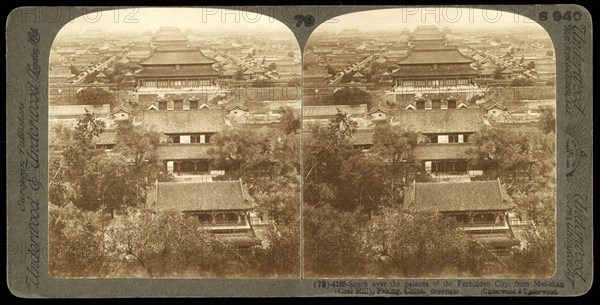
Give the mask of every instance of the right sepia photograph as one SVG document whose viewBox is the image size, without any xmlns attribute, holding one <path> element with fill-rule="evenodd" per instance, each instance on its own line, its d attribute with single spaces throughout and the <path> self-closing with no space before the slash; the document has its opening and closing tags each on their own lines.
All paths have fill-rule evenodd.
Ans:
<svg viewBox="0 0 600 305">
<path fill-rule="evenodd" d="M 552 277 L 556 268 L 556 63 L 552 40 L 540 25 L 526 17 L 502 11 L 452 7 L 417 13 L 403 9 L 373 10 L 339 16 L 315 29 L 305 46 L 303 62 L 303 219 L 304 275 L 309 278 L 535 278 Z"/>
</svg>

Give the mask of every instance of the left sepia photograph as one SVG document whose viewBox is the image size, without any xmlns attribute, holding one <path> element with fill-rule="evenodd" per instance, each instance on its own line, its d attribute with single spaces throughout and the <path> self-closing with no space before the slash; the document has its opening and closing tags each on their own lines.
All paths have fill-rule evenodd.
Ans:
<svg viewBox="0 0 600 305">
<path fill-rule="evenodd" d="M 300 278 L 300 166 L 301 52 L 294 35 L 284 24 L 268 16 L 243 11 L 201 8 L 142 8 L 102 11 L 77 18 L 64 26 L 54 40 L 49 60 L 49 170 L 49 275 L 62 278 L 194 277 L 205 278 Z M 118 15 L 129 15 L 128 22 L 116 22 Z"/>
</svg>

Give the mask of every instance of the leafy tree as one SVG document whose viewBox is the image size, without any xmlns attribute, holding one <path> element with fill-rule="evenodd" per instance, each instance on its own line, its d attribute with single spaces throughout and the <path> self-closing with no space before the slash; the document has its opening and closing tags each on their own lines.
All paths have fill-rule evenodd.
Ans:
<svg viewBox="0 0 600 305">
<path fill-rule="evenodd" d="M 305 145 L 304 152 L 304 159 L 305 169 L 308 169 L 305 175 L 305 181 L 310 183 L 311 174 L 316 167 L 319 172 L 327 173 L 325 172 L 333 173 L 338 172 L 341 159 L 339 154 L 341 150 L 349 149 L 347 140 L 355 133 L 358 124 L 350 118 L 346 113 L 342 113 L 338 108 L 338 113 L 329 122 L 327 128 L 323 128 L 318 126 L 313 128 L 312 133 L 312 139 Z"/>
<path fill-rule="evenodd" d="M 535 69 L 536 66 L 534 61 L 531 61 L 527 63 L 526 68 L 526 69 L 531 70 L 531 69 Z"/>
<path fill-rule="evenodd" d="M 371 95 L 367 92 L 363 90 L 356 88 L 344 88 L 337 91 L 331 96 L 325 100 L 325 104 L 338 105 L 354 105 L 367 104 L 370 108 L 373 103 L 373 99 Z"/>
<path fill-rule="evenodd" d="M 56 204 L 63 204 L 67 201 L 71 201 L 80 193 L 81 183 L 79 178 L 83 173 L 83 168 L 88 160 L 99 154 L 94 148 L 93 139 L 101 134 L 105 128 L 105 123 L 97 118 L 94 114 L 87 111 L 80 117 L 74 130 L 64 126 L 58 126 L 54 128 L 54 134 L 52 141 L 55 148 L 50 154 L 49 163 L 49 199 Z"/>
<path fill-rule="evenodd" d="M 164 164 L 155 156 L 155 151 L 160 142 L 160 134 L 155 131 L 147 129 L 141 126 L 134 125 L 130 122 L 124 122 L 119 124 L 117 131 L 115 152 L 123 156 L 126 162 L 122 166 L 128 170 L 129 182 L 134 185 L 138 198 L 138 202 L 143 202 L 146 196 L 146 188 L 156 180 L 165 181 L 172 181 L 173 177 L 168 175 L 160 175 L 164 168 Z"/>
<path fill-rule="evenodd" d="M 128 121 L 119 124 L 117 128 L 116 145 L 116 150 L 126 158 L 132 162 L 138 168 L 149 159 L 154 159 L 154 151 L 160 142 L 160 133 L 148 130 L 141 126 L 132 124 L 132 122 Z"/>
<path fill-rule="evenodd" d="M 275 71 L 277 70 L 277 66 L 276 63 L 270 63 L 267 68 L 267 70 L 271 71 Z"/>
<path fill-rule="evenodd" d="M 257 211 L 263 215 L 268 214 L 274 221 L 274 225 L 268 228 L 265 235 L 267 240 L 266 245 L 256 250 L 257 269 L 266 275 L 278 277 L 284 276 L 287 277 L 298 275 L 300 264 L 300 185 L 299 176 L 294 174 L 276 177 L 271 180 L 267 180 L 257 183 L 256 190 L 253 196 L 257 205 Z"/>
<path fill-rule="evenodd" d="M 235 74 L 235 80 L 244 80 L 244 71 L 242 69 L 238 69 Z"/>
<path fill-rule="evenodd" d="M 77 92 L 75 96 L 75 103 L 79 105 L 98 105 L 111 104 L 115 102 L 115 97 L 113 93 L 98 87 L 87 87 Z"/>
<path fill-rule="evenodd" d="M 281 117 L 280 122 L 282 123 L 285 134 L 297 133 L 301 126 L 301 118 L 292 108 L 288 107 L 281 107 Z"/>
<path fill-rule="evenodd" d="M 115 220 L 107 230 L 108 250 L 111 256 L 122 262 L 134 262 L 125 270 L 134 270 L 125 276 L 148 276 L 153 277 L 176 276 L 205 276 L 223 274 L 225 265 L 222 259 L 223 252 L 231 247 L 218 240 L 206 230 L 201 227 L 197 218 L 188 216 L 176 211 L 156 211 L 143 209 L 141 210 L 130 210 L 123 216 Z M 115 271 L 122 274 L 123 271 Z"/>
<path fill-rule="evenodd" d="M 69 175 L 73 168 L 67 164 L 67 161 L 64 156 L 64 152 L 65 148 L 76 146 L 75 142 L 74 129 L 68 127 L 62 124 L 51 126 L 51 132 L 49 138 L 49 163 L 48 167 L 49 181 L 49 202 L 56 204 L 63 204 L 69 201 L 69 198 L 73 196 L 72 191 L 69 186 L 72 176 Z M 71 153 L 67 156 L 79 157 L 81 156 Z M 80 160 L 69 160 L 72 162 Z"/>
<path fill-rule="evenodd" d="M 366 257 L 371 264 L 368 272 L 387 277 L 418 277 L 437 276 L 448 274 L 455 276 L 465 273 L 467 261 L 463 258 L 468 257 L 468 239 L 465 233 L 457 227 L 457 223 L 453 218 L 445 217 L 434 211 L 420 211 L 412 208 L 399 209 L 388 209 L 383 211 L 380 216 L 366 226 L 361 240 L 363 241 L 362 247 Z"/>
<path fill-rule="evenodd" d="M 105 251 L 101 214 L 98 212 L 88 212 L 80 210 L 70 203 L 58 205 L 50 202 L 48 206 L 48 237 L 49 241 L 48 256 L 49 271 L 53 276 L 62 277 L 88 277 L 103 276 L 109 271 L 106 264 L 109 257 Z"/>
<path fill-rule="evenodd" d="M 386 68 L 383 64 L 376 61 L 373 61 L 369 67 L 363 71 L 363 73 L 368 80 L 375 83 L 379 82 L 381 78 L 381 75 L 386 72 Z"/>
<path fill-rule="evenodd" d="M 253 181 L 262 177 L 267 177 L 271 178 L 274 174 L 279 175 L 291 171 L 295 171 L 299 164 L 300 160 L 300 151 L 298 138 L 293 135 L 283 135 L 280 131 L 264 128 L 259 130 L 251 130 L 233 129 L 227 130 L 220 134 L 215 135 L 210 139 L 214 145 L 208 152 L 215 158 L 224 161 L 236 161 L 240 166 L 240 170 L 239 175 L 246 181 Z"/>
<path fill-rule="evenodd" d="M 412 161 L 412 149 L 417 144 L 418 138 L 418 133 L 405 129 L 402 125 L 391 126 L 387 124 L 385 125 L 380 125 L 376 127 L 373 137 L 373 151 L 377 153 L 388 161 L 393 165 L 397 165 L 404 161 Z"/>
<path fill-rule="evenodd" d="M 541 116 L 540 121 L 542 130 L 546 133 L 555 133 L 556 125 L 556 120 L 555 109 L 552 107 L 546 106 L 544 107 L 540 107 Z"/>
<path fill-rule="evenodd" d="M 333 145 L 339 145 L 341 141 L 351 137 L 356 132 L 357 124 L 356 122 L 352 120 L 350 115 L 343 113 L 338 109 L 336 114 L 333 118 L 329 120 L 326 135 L 329 139 Z"/>
<path fill-rule="evenodd" d="M 406 177 L 399 177 L 394 175 L 390 175 L 392 176 L 384 177 L 382 184 L 382 192 L 380 198 L 379 208 L 396 208 L 401 207 L 404 202 L 405 187 L 407 181 Z"/>
<path fill-rule="evenodd" d="M 159 141 L 159 136 L 156 132 L 146 131 L 141 127 L 133 126 L 129 123 L 121 124 L 117 131 L 117 146 L 113 154 L 104 154 L 94 148 L 93 139 L 101 134 L 104 130 L 104 123 L 96 118 L 93 114 L 86 112 L 78 121 L 77 127 L 73 130 L 63 127 L 56 129 L 56 140 L 63 147 L 62 156 L 56 152 L 53 153 L 50 162 L 50 200 L 59 204 L 65 201 L 71 201 L 79 208 L 94 211 L 102 208 L 114 215 L 114 210 L 119 210 L 127 206 L 135 206 L 145 201 L 147 185 L 157 179 L 161 166 L 154 158 L 152 152 Z"/>
<path fill-rule="evenodd" d="M 99 209 L 103 209 L 111 213 L 111 218 L 114 218 L 114 211 L 127 206 L 136 206 L 146 197 L 139 194 L 141 186 L 128 167 L 128 162 L 123 156 L 112 154 L 101 154 L 92 158 L 84 164 L 83 174 L 77 178 L 79 185 L 77 195 L 74 201 L 75 205 L 85 210 L 89 210 L 94 211 Z"/>
<path fill-rule="evenodd" d="M 80 72 L 74 65 L 70 65 L 69 67 L 71 74 L 75 75 L 79 75 L 80 73 Z"/>
<path fill-rule="evenodd" d="M 547 177 L 553 176 L 554 145 L 551 136 L 545 134 L 538 129 L 509 129 L 488 127 L 479 132 L 469 136 L 469 142 L 473 143 L 473 148 L 469 150 L 470 159 L 481 165 L 494 163 L 498 169 L 503 180 L 515 181 L 521 178 L 526 178 L 531 180 L 534 176 L 540 174 Z"/>
<path fill-rule="evenodd" d="M 287 53 L 287 57 L 290 58 L 294 58 L 295 57 L 295 53 L 290 51 L 290 52 Z"/>
<path fill-rule="evenodd" d="M 500 67 L 499 67 L 495 69 L 493 73 L 493 78 L 496 79 L 504 79 L 503 75 L 502 74 L 503 69 Z"/>
<path fill-rule="evenodd" d="M 530 86 L 531 86 L 534 84 L 533 80 L 526 78 L 515 78 L 511 83 L 511 87 Z"/>
<path fill-rule="evenodd" d="M 354 75 L 355 73 L 356 75 L 356 71 L 351 71 L 349 72 L 344 74 L 341 79 L 340 82 L 346 84 L 351 82 Z M 347 88 L 350 89 L 352 88 Z M 353 87 L 352 89 L 354 89 Z"/>
<path fill-rule="evenodd" d="M 257 204 L 257 210 L 260 214 L 267 215 L 279 225 L 283 225 L 298 224 L 300 201 L 300 181 L 297 175 L 276 176 L 272 179 L 259 182 L 256 186 L 256 190 L 252 196 Z"/>
<path fill-rule="evenodd" d="M 345 204 L 336 204 L 339 194 L 339 190 L 340 184 L 338 180 L 345 160 L 358 152 L 352 150 L 348 140 L 354 133 L 356 129 L 356 122 L 352 121 L 348 115 L 340 112 L 330 120 L 328 127 L 317 125 L 312 127 L 311 138 L 305 139 L 304 156 L 304 166 L 303 203 L 307 206 L 331 208 L 335 205 L 341 207 Z M 305 225 L 308 220 L 305 217 Z M 320 226 L 317 222 L 314 226 Z M 316 210 L 316 214 L 321 213 Z"/>
<path fill-rule="evenodd" d="M 480 164 L 490 172 L 493 167 L 501 181 L 507 184 L 506 189 L 509 195 L 513 198 L 515 205 L 515 212 L 537 222 L 542 222 L 545 226 L 554 224 L 555 190 L 555 144 L 554 133 L 546 134 L 538 128 L 503 129 L 495 128 L 486 128 L 480 132 L 470 136 L 469 140 L 475 147 L 468 152 L 473 161 Z M 486 164 L 492 166 L 486 168 Z"/>
<path fill-rule="evenodd" d="M 521 247 L 517 250 L 512 260 L 510 260 L 511 266 L 510 270 L 514 270 L 522 276 L 548 277 L 555 273 L 556 257 L 556 239 L 554 226 L 544 227 L 530 227 L 523 231 L 523 239 L 521 243 Z"/>
<path fill-rule="evenodd" d="M 75 129 L 73 146 L 69 147 L 65 150 L 65 156 L 69 159 L 74 159 L 78 155 L 84 155 L 87 151 L 93 147 L 92 143 L 92 139 L 99 136 L 105 130 L 105 123 L 99 119 L 92 113 L 85 109 L 85 113 L 77 120 L 77 124 Z"/>
<path fill-rule="evenodd" d="M 119 61 L 115 61 L 112 67 L 103 72 L 109 77 L 109 78 L 112 83 L 119 83 L 123 81 L 125 74 L 130 71 L 127 67 L 127 65 Z"/>
<path fill-rule="evenodd" d="M 305 206 L 304 211 L 304 258 L 305 274 L 310 277 L 354 277 L 359 276 L 364 265 L 364 256 L 361 252 L 359 230 L 358 213 L 342 212 L 332 208 L 328 204 L 317 207 L 309 206 Z"/>
<path fill-rule="evenodd" d="M 257 269 L 265 276 L 276 277 L 297 277 L 300 270 L 300 238 L 299 221 L 295 225 L 279 226 L 274 226 L 268 229 L 266 234 L 270 244 L 264 248 L 260 248 L 256 250 Z"/>
<path fill-rule="evenodd" d="M 380 198 L 383 193 L 383 182 L 385 178 L 390 172 L 384 159 L 377 155 L 372 155 L 358 154 L 349 158 L 343 162 L 340 175 L 337 182 L 338 188 L 338 193 L 334 205 L 337 208 L 341 210 L 359 210 L 366 211 L 370 219 L 371 215 L 371 211 L 376 210 L 380 201 Z"/>
<path fill-rule="evenodd" d="M 332 66 L 328 64 L 326 67 L 327 73 L 330 75 L 336 75 L 336 71 L 335 70 Z"/>
<path fill-rule="evenodd" d="M 555 208 L 556 202 L 555 193 L 555 189 L 553 185 L 549 185 L 537 179 L 530 181 L 516 185 L 511 193 L 511 196 L 515 205 L 515 211 L 517 214 L 535 222 L 543 226 L 553 225 L 555 218 Z"/>
<path fill-rule="evenodd" d="M 408 180 L 407 176 L 410 169 L 408 164 L 412 162 L 412 149 L 417 142 L 418 134 L 407 130 L 400 126 L 381 125 L 376 128 L 373 138 L 374 146 L 369 155 L 359 154 L 345 157 L 340 166 L 339 175 L 335 181 L 336 187 L 336 197 L 331 202 L 334 207 L 344 210 L 353 210 L 357 209 L 366 211 L 371 219 L 371 211 L 376 211 L 385 206 L 396 206 L 404 201 L 402 189 Z"/>
</svg>

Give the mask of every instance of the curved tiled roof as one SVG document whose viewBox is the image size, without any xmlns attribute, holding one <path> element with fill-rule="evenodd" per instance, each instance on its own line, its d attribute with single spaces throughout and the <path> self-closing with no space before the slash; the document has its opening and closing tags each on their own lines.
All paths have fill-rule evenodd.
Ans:
<svg viewBox="0 0 600 305">
<path fill-rule="evenodd" d="M 445 49 L 415 49 L 410 52 L 404 59 L 397 62 L 398 65 L 432 64 L 455 63 L 472 63 L 474 60 L 464 55 L 457 49 L 451 48 Z"/>
<path fill-rule="evenodd" d="M 390 75 L 393 77 L 410 77 L 410 78 L 419 76 L 432 77 L 448 77 L 469 76 L 479 75 L 479 71 L 466 67 L 459 67 L 461 68 L 445 69 L 440 69 L 424 68 L 405 70 L 396 70 Z"/>
<path fill-rule="evenodd" d="M 244 192 L 242 188 L 241 181 L 216 181 L 214 182 L 158 182 L 156 185 L 156 205 L 158 209 L 167 210 L 190 211 L 215 211 L 238 210 L 249 210 L 253 208 L 246 199 Z"/>
<path fill-rule="evenodd" d="M 159 49 L 155 50 L 149 58 L 141 63 L 141 65 L 166 65 L 189 64 L 211 65 L 215 63 L 215 61 L 205 56 L 199 49 L 193 48 L 189 48 L 187 49 L 171 50 L 167 49 L 163 50 Z"/>
<path fill-rule="evenodd" d="M 412 199 L 415 208 L 424 210 L 429 209 L 444 212 L 475 211 L 491 211 L 508 210 L 512 208 L 509 199 L 504 193 L 501 188 L 500 181 L 494 181 L 447 182 L 415 183 L 412 190 Z"/>
<path fill-rule="evenodd" d="M 222 74 L 218 71 L 209 66 L 199 66 L 191 69 L 183 69 L 179 70 L 173 69 L 145 69 L 133 75 L 136 77 L 183 77 L 206 76 L 217 76 Z"/>
</svg>

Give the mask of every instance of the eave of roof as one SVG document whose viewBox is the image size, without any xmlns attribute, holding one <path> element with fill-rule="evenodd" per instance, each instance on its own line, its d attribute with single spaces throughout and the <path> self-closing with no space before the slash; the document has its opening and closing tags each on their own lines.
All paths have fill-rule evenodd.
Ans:
<svg viewBox="0 0 600 305">
<path fill-rule="evenodd" d="M 215 181 L 213 182 L 160 182 L 156 183 L 156 200 L 157 208 L 164 210 L 195 211 L 241 211 L 250 210 L 253 208 L 246 199 L 242 186 L 241 181 Z"/>
<path fill-rule="evenodd" d="M 136 77 L 182 77 L 205 76 L 217 76 L 221 75 L 221 72 L 215 70 L 210 67 L 201 66 L 193 69 L 184 69 L 180 70 L 170 69 L 145 69 L 133 75 Z"/>
<path fill-rule="evenodd" d="M 159 49 L 155 50 L 149 58 L 141 63 L 141 65 L 165 65 L 188 64 L 198 64 L 211 65 L 215 63 L 215 61 L 208 58 L 203 54 L 200 50 L 192 48 L 187 49 L 171 50 L 163 50 Z"/>
<path fill-rule="evenodd" d="M 459 212 L 482 211 L 504 211 L 509 210 L 513 207 L 503 193 L 501 187 L 500 183 L 497 179 L 496 181 L 445 182 L 437 182 L 415 183 L 413 187 L 415 190 L 413 203 L 415 208 L 425 210 L 436 210 L 442 212 Z"/>
<path fill-rule="evenodd" d="M 465 56 L 456 49 L 452 48 L 446 49 L 424 49 L 412 50 L 405 58 L 398 62 L 398 65 L 430 64 L 438 63 L 471 63 L 475 60 Z"/>
</svg>

